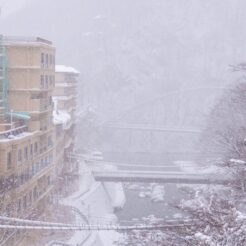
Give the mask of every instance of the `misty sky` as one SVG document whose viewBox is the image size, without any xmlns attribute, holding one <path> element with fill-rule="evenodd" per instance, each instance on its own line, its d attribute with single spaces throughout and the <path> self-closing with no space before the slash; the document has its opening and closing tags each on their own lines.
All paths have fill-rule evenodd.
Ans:
<svg viewBox="0 0 246 246">
<path fill-rule="evenodd" d="M 246 0 L 240 0 L 110 0 L 0 0 L 0 3 L 4 3 L 3 14 L 4 18 L 0 19 L 0 32 L 7 35 L 38 36 L 52 40 L 57 49 L 57 62 L 74 67 L 81 71 L 81 78 L 87 87 L 86 95 L 91 104 L 97 105 L 101 112 L 113 113 L 141 101 L 174 89 L 202 86 L 223 86 L 234 82 L 228 65 L 246 61 L 246 17 Z"/>
<path fill-rule="evenodd" d="M 17 13 L 15 12 L 19 10 L 23 7 L 24 7 L 27 2 L 27 1 L 31 1 L 29 0 L 0 0 L 1 14 L 2 18 L 5 18 L 12 14 Z"/>
</svg>

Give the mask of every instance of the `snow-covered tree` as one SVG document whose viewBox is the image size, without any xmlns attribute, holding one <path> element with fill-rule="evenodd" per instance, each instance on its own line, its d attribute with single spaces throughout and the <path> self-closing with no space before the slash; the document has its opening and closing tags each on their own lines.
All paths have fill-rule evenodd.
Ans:
<svg viewBox="0 0 246 246">
<path fill-rule="evenodd" d="M 199 246 L 239 246 L 246 245 L 246 211 L 244 207 L 245 196 L 246 158 L 246 80 L 243 76 L 234 87 L 227 91 L 218 101 L 208 117 L 207 127 L 203 134 L 201 141 L 205 153 L 209 153 L 216 157 L 217 164 L 224 168 L 233 181 L 228 186 L 214 189 L 209 188 L 201 188 L 194 191 L 194 195 L 192 199 L 187 201 L 182 201 L 178 208 L 189 215 L 194 224 L 191 226 L 183 226 L 162 231 L 152 231 L 147 232 L 135 231 L 123 239 L 120 245 L 137 245 L 150 246 L 154 245 L 169 246 L 175 245 L 186 246 L 194 245 Z M 232 68 L 236 71 L 246 71 L 246 65 L 241 64 Z M 215 161 L 210 159 L 210 164 L 213 165 Z"/>
<path fill-rule="evenodd" d="M 178 207 L 189 214 L 192 221 L 190 226 L 185 226 L 171 228 L 169 229 L 153 231 L 134 231 L 127 235 L 123 236 L 118 245 L 123 246 L 129 245 L 154 246 L 158 245 L 161 246 L 188 246 L 192 245 L 201 246 L 239 246 L 246 245 L 246 215 L 238 209 L 238 205 L 235 201 L 227 198 L 231 195 L 231 191 L 229 189 L 222 194 L 219 192 L 204 190 L 200 190 L 195 193 L 194 199 L 188 201 L 184 201 Z M 156 224 L 167 223 L 164 221 L 160 221 Z M 148 221 L 152 224 L 155 224 L 155 222 Z"/>
<path fill-rule="evenodd" d="M 246 159 L 246 115 L 246 79 L 242 78 L 238 84 L 230 90 L 226 91 L 224 95 L 217 102 L 217 103 L 211 112 L 208 118 L 207 128 L 205 129 L 202 140 L 204 150 L 209 152 L 213 154 L 217 157 L 219 157 L 226 161 L 231 158 L 236 159 Z"/>
</svg>

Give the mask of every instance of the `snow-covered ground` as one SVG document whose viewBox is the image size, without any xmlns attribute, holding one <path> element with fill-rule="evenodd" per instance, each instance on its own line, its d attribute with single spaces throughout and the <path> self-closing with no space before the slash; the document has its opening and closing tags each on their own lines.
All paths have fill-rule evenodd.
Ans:
<svg viewBox="0 0 246 246">
<path fill-rule="evenodd" d="M 101 183 L 95 182 L 91 174 L 90 168 L 86 164 L 82 162 L 80 170 L 80 178 L 79 187 L 78 191 L 70 196 L 63 199 L 61 203 L 67 206 L 75 208 L 83 214 L 85 219 L 82 221 L 81 217 L 77 216 L 76 222 L 79 223 L 102 224 L 117 223 L 117 218 L 114 212 L 114 208 L 123 206 L 125 200 L 123 188 L 122 184 L 113 184 L 107 185 L 107 188 L 103 185 Z M 112 231 L 105 232 L 105 231 L 99 232 L 75 232 L 73 236 L 65 243 L 76 246 L 81 244 L 87 246 L 113 246 L 114 241 L 117 241 L 120 235 L 116 232 Z"/>
<path fill-rule="evenodd" d="M 122 183 L 118 183 L 108 182 L 109 183 L 104 183 L 103 185 L 111 201 L 111 203 L 114 209 L 121 209 L 124 207 L 126 200 L 123 184 Z M 117 167 L 110 165 L 104 165 L 104 170 L 116 171 L 117 169 Z"/>
<path fill-rule="evenodd" d="M 226 169 L 227 168 L 221 168 L 220 166 L 216 165 L 210 165 L 212 164 L 206 165 L 199 165 L 193 161 L 175 161 L 174 164 L 176 166 L 181 170 L 179 171 L 190 173 L 197 173 L 210 174 L 208 173 L 215 174 L 224 174 L 227 172 Z"/>
<path fill-rule="evenodd" d="M 124 191 L 123 184 L 121 183 L 106 183 L 104 184 L 105 190 L 106 190 L 111 201 L 111 203 L 114 209 L 121 209 L 123 208 L 126 201 L 126 199 Z"/>
</svg>

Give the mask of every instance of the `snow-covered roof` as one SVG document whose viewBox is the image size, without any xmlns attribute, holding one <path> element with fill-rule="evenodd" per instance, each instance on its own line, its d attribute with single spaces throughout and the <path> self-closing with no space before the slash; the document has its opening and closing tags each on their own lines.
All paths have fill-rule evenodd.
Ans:
<svg viewBox="0 0 246 246">
<path fill-rule="evenodd" d="M 66 129 L 70 128 L 71 124 L 71 115 L 66 111 L 62 110 L 58 110 L 57 107 L 57 100 L 53 100 L 54 104 L 53 117 L 53 122 L 55 125 L 60 124 L 62 124 L 64 129 Z"/>
<path fill-rule="evenodd" d="M 17 135 L 11 135 L 7 138 L 0 139 L 0 143 L 13 141 L 14 140 L 22 139 L 30 136 L 34 135 L 35 132 L 23 132 Z"/>
<path fill-rule="evenodd" d="M 65 100 L 69 100 L 77 97 L 75 96 L 77 95 L 71 95 L 67 96 L 53 96 L 53 101 Z"/>
<path fill-rule="evenodd" d="M 80 72 L 74 68 L 73 67 L 69 67 L 64 65 L 56 65 L 56 72 L 63 73 L 67 73 L 78 74 L 76 75 L 80 74 Z"/>
<path fill-rule="evenodd" d="M 76 84 L 72 83 L 57 83 L 56 81 L 55 87 L 76 87 Z"/>
<path fill-rule="evenodd" d="M 68 129 L 70 126 L 71 117 L 70 114 L 65 111 L 60 111 L 62 110 L 55 111 L 54 109 L 53 114 L 53 123 L 56 124 L 62 124 L 64 129 Z"/>
</svg>

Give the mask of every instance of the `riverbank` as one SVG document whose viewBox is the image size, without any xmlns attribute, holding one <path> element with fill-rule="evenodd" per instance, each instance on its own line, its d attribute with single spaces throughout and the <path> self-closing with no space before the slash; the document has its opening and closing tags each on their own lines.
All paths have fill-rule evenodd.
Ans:
<svg viewBox="0 0 246 246">
<path fill-rule="evenodd" d="M 102 184 L 94 181 L 90 168 L 82 160 L 80 164 L 79 183 L 79 188 L 75 193 L 70 196 L 63 199 L 61 203 L 69 207 L 74 208 L 82 214 L 83 220 L 81 218 L 77 218 L 77 223 L 95 224 L 102 224 L 115 223 L 117 222 L 117 218 L 114 213 L 114 207 L 120 205 L 122 199 L 122 195 L 119 196 L 119 192 L 123 192 L 123 188 L 119 185 L 112 184 L 105 186 Z M 113 246 L 115 241 L 117 241 L 119 237 L 118 233 L 113 231 L 107 232 L 75 232 L 71 238 L 66 242 L 69 245 L 78 246 Z"/>
</svg>

